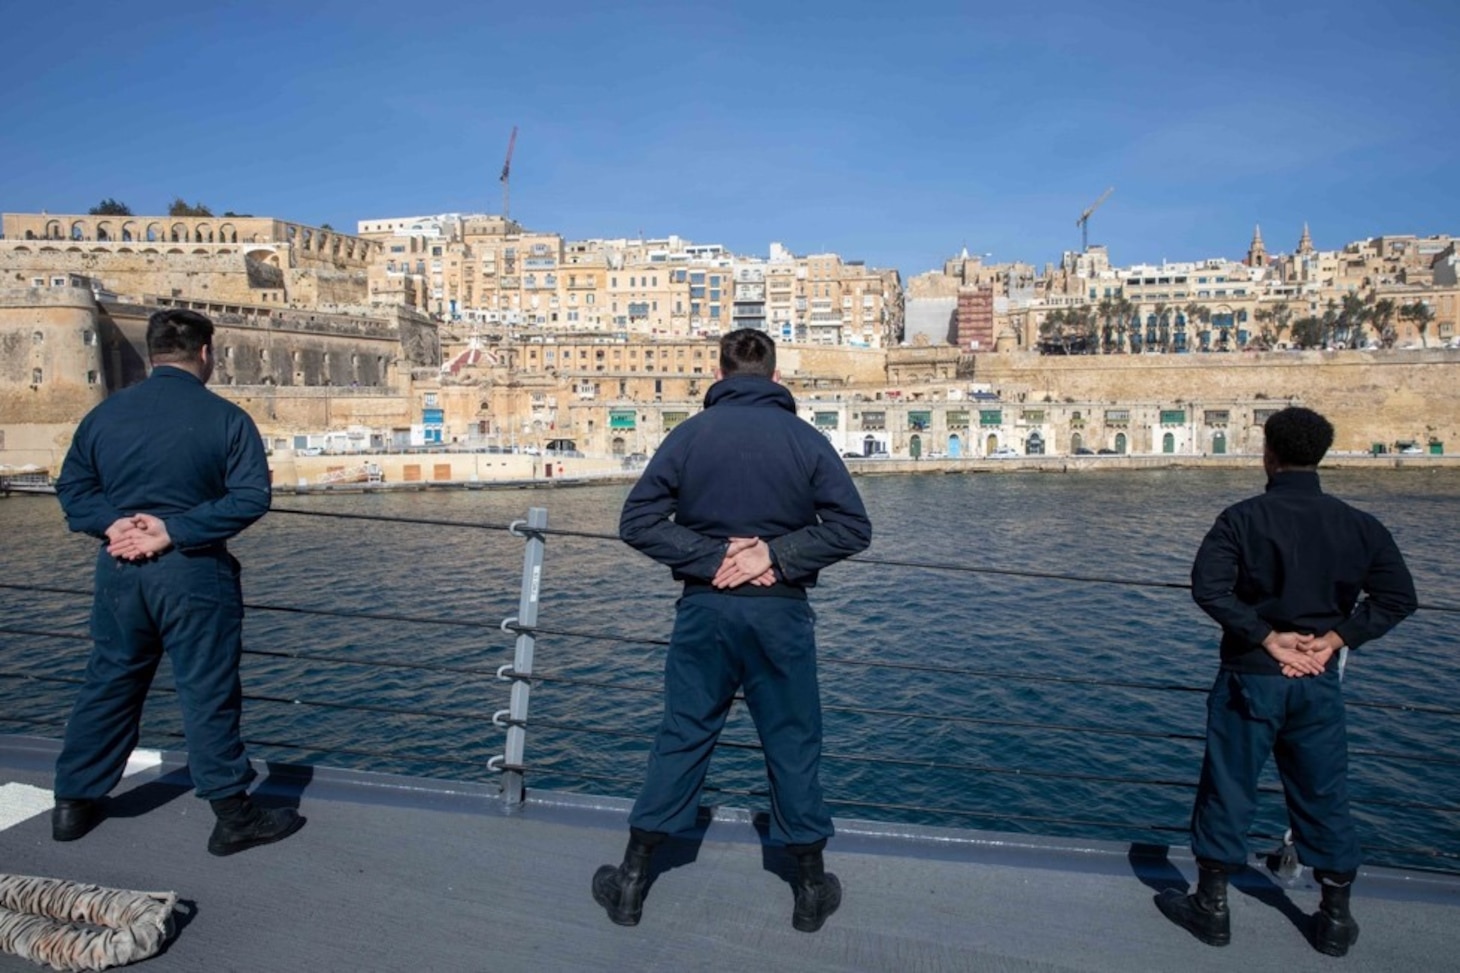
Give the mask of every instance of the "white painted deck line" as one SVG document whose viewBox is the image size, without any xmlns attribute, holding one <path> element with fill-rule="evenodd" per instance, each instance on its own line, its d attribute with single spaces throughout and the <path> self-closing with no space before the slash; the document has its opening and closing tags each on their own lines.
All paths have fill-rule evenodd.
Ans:
<svg viewBox="0 0 1460 973">
<path fill-rule="evenodd" d="M 0 784 L 0 831 L 6 830 L 37 815 L 50 811 L 53 805 L 53 795 L 49 789 L 20 783 L 11 783 Z M 137 773 L 159 767 L 162 762 L 162 751 L 148 749 L 138 749 L 132 753 L 124 771 L 124 779 Z"/>
</svg>

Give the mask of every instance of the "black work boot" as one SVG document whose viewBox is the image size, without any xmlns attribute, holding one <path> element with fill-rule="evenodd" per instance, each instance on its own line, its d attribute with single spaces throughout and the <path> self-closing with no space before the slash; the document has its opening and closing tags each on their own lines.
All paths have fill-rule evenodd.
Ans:
<svg viewBox="0 0 1460 973">
<path fill-rule="evenodd" d="M 1320 882 L 1322 896 L 1319 911 L 1315 914 L 1312 927 L 1313 945 L 1319 952 L 1336 957 L 1344 956 L 1357 940 L 1359 932 L 1359 926 L 1350 913 L 1350 896 L 1352 881 L 1340 883 L 1324 877 Z"/>
<path fill-rule="evenodd" d="M 1228 875 L 1224 870 L 1200 866 L 1197 892 L 1185 895 L 1174 889 L 1165 889 L 1154 898 L 1158 908 L 1168 919 L 1192 933 L 1200 941 L 1212 946 L 1227 946 L 1230 942 L 1230 915 L 1227 898 Z"/>
<path fill-rule="evenodd" d="M 605 909 L 611 921 L 618 925 L 629 926 L 637 925 L 641 918 L 644 895 L 648 883 L 651 860 L 654 850 L 665 837 L 664 833 L 631 829 L 631 835 L 621 865 L 605 865 L 599 868 L 593 877 L 592 892 L 594 900 Z"/>
<path fill-rule="evenodd" d="M 206 849 L 215 856 L 225 856 L 284 839 L 299 830 L 306 820 L 292 809 L 263 809 L 254 804 L 245 793 L 233 796 L 209 801 L 217 820 Z"/>
<path fill-rule="evenodd" d="M 792 923 L 796 930 L 809 933 L 818 931 L 841 904 L 842 890 L 838 878 L 833 874 L 825 872 L 821 845 L 816 845 L 814 851 L 792 851 L 796 859 L 796 878 L 793 886 L 795 898 Z"/>
<path fill-rule="evenodd" d="M 74 841 L 89 833 L 106 815 L 101 801 L 82 799 L 65 799 L 57 798 L 52 813 L 52 824 L 53 840 L 60 842 Z"/>
</svg>

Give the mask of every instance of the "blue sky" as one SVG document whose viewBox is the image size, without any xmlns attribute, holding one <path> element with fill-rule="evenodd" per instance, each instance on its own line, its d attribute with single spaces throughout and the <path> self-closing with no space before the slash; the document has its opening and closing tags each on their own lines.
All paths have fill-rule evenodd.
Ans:
<svg viewBox="0 0 1460 973">
<path fill-rule="evenodd" d="M 395 2 L 4 2 L 6 96 L 0 100 L 0 211 L 81 212 L 110 196 L 143 213 L 161 212 L 175 196 L 230 210 L 352 230 L 361 218 L 501 210 L 499 175 L 512 126 L 520 128 L 511 174 L 511 214 L 528 226 L 576 238 L 674 234 L 761 255 L 776 240 L 798 253 L 833 251 L 911 275 L 933 268 L 961 249 L 1044 265 L 1081 242 L 1075 218 L 1110 185 L 1116 191 L 1090 219 L 1090 242 L 1107 244 L 1116 264 L 1242 255 L 1258 222 L 1271 252 L 1291 251 L 1306 220 L 1320 249 L 1383 233 L 1460 234 L 1460 4 L 1435 0 L 1244 2 L 836 2 Z"/>
</svg>

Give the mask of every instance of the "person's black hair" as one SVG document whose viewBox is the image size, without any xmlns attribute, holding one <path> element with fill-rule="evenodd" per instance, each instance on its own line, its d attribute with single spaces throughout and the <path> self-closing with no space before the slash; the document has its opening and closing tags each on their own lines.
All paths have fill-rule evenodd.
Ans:
<svg viewBox="0 0 1460 973">
<path fill-rule="evenodd" d="M 1265 442 L 1281 465 L 1288 467 L 1316 467 L 1331 446 L 1334 438 L 1334 428 L 1328 420 L 1315 411 L 1302 407 L 1289 407 L 1275 413 L 1267 419 L 1264 425 Z"/>
<path fill-rule="evenodd" d="M 720 338 L 719 365 L 723 376 L 739 374 L 757 375 L 768 378 L 773 378 L 776 371 L 776 353 L 774 340 L 763 331 L 747 328 L 729 332 Z"/>
<path fill-rule="evenodd" d="M 195 361 L 199 359 L 201 349 L 205 346 L 212 346 L 214 326 L 209 318 L 195 311 L 184 309 L 171 308 L 155 312 L 149 317 L 146 335 L 146 341 L 149 357 L 154 361 Z"/>
</svg>

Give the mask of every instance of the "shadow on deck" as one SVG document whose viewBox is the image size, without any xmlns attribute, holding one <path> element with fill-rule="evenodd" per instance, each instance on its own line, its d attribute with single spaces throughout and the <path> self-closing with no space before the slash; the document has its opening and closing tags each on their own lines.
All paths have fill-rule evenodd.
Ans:
<svg viewBox="0 0 1460 973">
<path fill-rule="evenodd" d="M 618 859 L 626 836 L 625 801 L 536 792 L 518 812 L 505 812 L 494 786 L 301 767 L 261 767 L 260 803 L 298 806 L 310 823 L 290 840 L 220 860 L 205 853 L 212 815 L 191 793 L 180 755 L 169 753 L 126 778 L 112 797 L 109 818 L 78 843 L 57 844 L 49 836 L 50 781 L 56 741 L 0 734 L 0 870 L 141 890 L 176 890 L 183 908 L 175 941 L 140 968 L 150 971 L 693 971 L 1005 971 L 1332 970 L 1332 961 L 1309 948 L 1301 931 L 1319 896 L 1309 874 L 1287 889 L 1256 868 L 1240 879 L 1232 897 L 1234 944 L 1222 950 L 1204 946 L 1160 917 L 1151 900 L 1155 889 L 1185 884 L 1195 869 L 1186 851 L 1138 846 L 841 820 L 826 859 L 847 889 L 842 909 L 814 936 L 793 931 L 786 860 L 761 845 L 755 821 L 743 812 L 721 809 L 696 840 L 677 841 L 660 854 L 640 926 L 612 926 L 588 894 L 596 866 Z M 1347 961 L 1349 969 L 1407 971 L 1457 968 L 1460 878 L 1373 868 L 1355 886 L 1354 910 L 1364 932 Z M 11 955 L 0 954 L 0 973 L 40 969 Z"/>
</svg>

